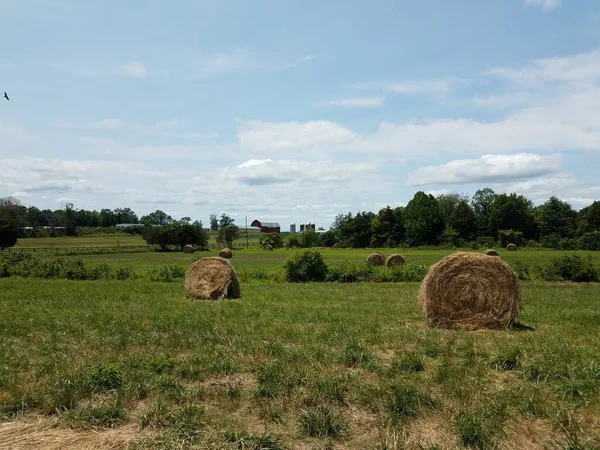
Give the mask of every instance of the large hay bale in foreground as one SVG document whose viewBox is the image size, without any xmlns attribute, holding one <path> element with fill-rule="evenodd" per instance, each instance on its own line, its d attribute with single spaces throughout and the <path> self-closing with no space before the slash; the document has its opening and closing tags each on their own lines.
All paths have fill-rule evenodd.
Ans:
<svg viewBox="0 0 600 450">
<path fill-rule="evenodd" d="M 384 255 L 378 252 L 375 252 L 371 254 L 366 259 L 367 263 L 378 266 L 386 264 L 385 263 L 385 259 Z"/>
<path fill-rule="evenodd" d="M 239 282 L 237 275 L 233 267 L 228 260 L 220 257 L 205 257 L 196 261 L 188 268 L 185 278 L 185 288 L 190 296 L 197 299 L 206 299 L 239 298 L 241 294 Z"/>
<path fill-rule="evenodd" d="M 517 247 L 516 244 L 512 243 L 509 243 L 506 248 L 507 251 L 517 251 Z"/>
<path fill-rule="evenodd" d="M 497 257 L 499 256 L 498 252 L 493 249 L 488 249 L 486 250 L 485 250 L 484 254 L 488 256 L 493 256 Z"/>
<path fill-rule="evenodd" d="M 195 250 L 193 246 L 188 244 L 189 245 L 185 245 L 182 250 L 184 254 L 185 253 L 194 253 Z"/>
<path fill-rule="evenodd" d="M 219 253 L 219 257 L 226 258 L 232 258 L 232 250 L 228 248 L 223 248 Z"/>
<path fill-rule="evenodd" d="M 273 251 L 273 249 L 272 245 L 268 244 L 264 244 L 263 246 L 263 250 L 269 251 Z"/>
<path fill-rule="evenodd" d="M 405 263 L 405 259 L 402 255 L 398 254 L 391 254 L 386 260 L 386 265 L 387 267 L 391 267 L 396 265 L 400 265 Z"/>
<path fill-rule="evenodd" d="M 514 322 L 520 309 L 521 295 L 519 283 L 515 272 L 503 260 L 476 253 L 458 252 L 446 257 L 431 267 L 423 281 L 418 296 L 420 308 L 431 325 L 443 328 L 455 328 L 469 330 L 506 328 Z"/>
</svg>

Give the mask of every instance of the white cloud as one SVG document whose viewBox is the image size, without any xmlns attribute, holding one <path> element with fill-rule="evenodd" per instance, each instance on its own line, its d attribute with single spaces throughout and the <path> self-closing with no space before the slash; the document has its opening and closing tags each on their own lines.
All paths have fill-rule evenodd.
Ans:
<svg viewBox="0 0 600 450">
<path fill-rule="evenodd" d="M 211 73 L 219 73 L 232 70 L 237 70 L 245 67 L 250 62 L 250 55 L 248 51 L 241 49 L 237 49 L 230 52 L 216 52 L 205 62 L 206 70 Z"/>
<path fill-rule="evenodd" d="M 327 121 L 291 122 L 271 122 L 249 121 L 241 124 L 239 135 L 240 146 L 244 149 L 248 149 L 260 152 L 310 151 L 314 149 L 320 150 L 338 146 L 349 143 L 356 138 L 355 133 L 342 125 Z"/>
<path fill-rule="evenodd" d="M 87 122 L 58 121 L 57 121 L 52 125 L 57 128 L 68 129 L 77 129 L 100 130 L 111 130 L 119 127 L 122 125 L 122 121 L 118 118 L 108 118 Z"/>
<path fill-rule="evenodd" d="M 485 155 L 477 159 L 454 160 L 442 165 L 422 167 L 410 173 L 407 179 L 407 185 L 431 185 L 480 183 L 481 184 L 511 180 L 518 180 L 536 177 L 560 171 L 562 163 L 562 155 L 556 155 L 543 156 L 523 153 L 510 155 Z"/>
<path fill-rule="evenodd" d="M 120 65 L 118 69 L 118 73 L 125 76 L 138 79 L 146 78 L 149 74 L 149 70 L 145 64 L 138 62 L 131 62 L 124 64 Z"/>
<path fill-rule="evenodd" d="M 378 96 L 373 97 L 352 97 L 335 100 L 326 101 L 318 103 L 317 106 L 328 107 L 351 107 L 370 108 L 383 106 L 386 97 Z"/>
<path fill-rule="evenodd" d="M 307 55 L 293 61 L 279 65 L 276 64 L 269 66 L 270 70 L 279 71 L 287 70 L 293 68 L 294 68 L 311 61 L 317 58 L 317 55 Z"/>
<path fill-rule="evenodd" d="M 439 94 L 448 93 L 459 84 L 463 83 L 467 83 L 467 80 L 455 77 L 449 77 L 440 79 L 413 81 L 381 82 L 373 82 L 357 83 L 350 86 L 357 89 L 374 90 L 382 90 L 404 95 L 415 94 Z"/>
<path fill-rule="evenodd" d="M 556 8 L 562 4 L 562 0 L 525 0 L 525 4 L 528 5 L 536 6 L 540 6 L 545 10 L 550 10 Z"/>
</svg>

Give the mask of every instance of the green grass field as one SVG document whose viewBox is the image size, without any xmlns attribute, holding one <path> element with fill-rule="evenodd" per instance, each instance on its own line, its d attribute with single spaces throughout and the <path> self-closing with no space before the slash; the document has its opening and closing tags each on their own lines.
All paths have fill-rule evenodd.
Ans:
<svg viewBox="0 0 600 450">
<path fill-rule="evenodd" d="M 534 330 L 471 332 L 431 329 L 422 318 L 416 304 L 417 283 L 308 283 L 242 282 L 242 300 L 209 302 L 187 300 L 182 282 L 164 283 L 141 280 L 81 281 L 0 278 L 0 448 L 88 448 L 357 449 L 535 448 L 600 449 L 600 284 L 522 283 L 524 308 L 519 320 Z M 132 265 L 138 272 L 162 264 L 190 265 L 191 254 L 149 253 L 82 256 L 88 264 Z M 293 250 L 267 251 L 237 250 L 232 261 L 237 270 L 278 269 Z M 523 250 L 501 254 L 511 263 L 542 264 L 564 252 Z M 447 254 L 449 250 L 402 249 L 409 262 L 429 265 Z M 371 250 L 322 250 L 327 262 L 363 261 Z M 600 255 L 590 253 L 598 266 Z"/>
</svg>

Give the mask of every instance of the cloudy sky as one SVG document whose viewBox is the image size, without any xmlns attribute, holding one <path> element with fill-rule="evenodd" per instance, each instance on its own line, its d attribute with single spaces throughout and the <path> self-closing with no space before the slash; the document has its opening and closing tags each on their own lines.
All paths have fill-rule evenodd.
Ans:
<svg viewBox="0 0 600 450">
<path fill-rule="evenodd" d="M 160 208 L 177 218 L 187 216 L 207 222 L 209 214 L 226 212 L 243 225 L 244 216 L 288 224 L 310 221 L 327 227 L 336 214 L 406 204 L 416 191 L 472 193 L 485 185 L 499 192 L 519 192 L 539 204 L 554 194 L 580 208 L 600 198 L 600 8 L 599 0 L 382 0 L 280 1 L 187 0 L 161 1 L 0 0 L 0 92 L 6 91 L 11 99 L 0 103 L 0 196 L 14 195 L 27 205 L 57 209 L 67 201 L 86 209 L 130 207 L 141 215 Z"/>
</svg>

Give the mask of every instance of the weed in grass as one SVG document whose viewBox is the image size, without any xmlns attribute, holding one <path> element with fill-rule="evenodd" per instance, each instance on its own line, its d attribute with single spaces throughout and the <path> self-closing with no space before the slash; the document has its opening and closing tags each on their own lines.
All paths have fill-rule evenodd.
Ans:
<svg viewBox="0 0 600 450">
<path fill-rule="evenodd" d="M 466 447 L 484 448 L 489 440 L 489 438 L 486 433 L 482 421 L 476 415 L 462 412 L 457 416 L 456 425 L 459 435 L 461 443 Z"/>
<path fill-rule="evenodd" d="M 152 405 L 147 412 L 140 417 L 140 425 L 142 429 L 148 427 L 160 429 L 180 439 L 190 442 L 197 442 L 202 434 L 205 425 L 203 408 L 195 406 L 186 406 L 179 408 L 171 409 L 160 399 Z"/>
<path fill-rule="evenodd" d="M 265 433 L 261 434 L 257 434 L 250 432 L 240 432 L 232 430 L 227 430 L 222 433 L 222 436 L 225 441 L 233 443 L 237 449 L 242 450 L 285 450 L 285 447 L 279 438 L 271 434 Z"/>
<path fill-rule="evenodd" d="M 46 391 L 45 400 L 45 409 L 47 413 L 51 413 L 63 411 L 71 409 L 75 407 L 84 389 L 84 387 L 80 377 L 67 377 L 61 377 L 51 383 Z"/>
<path fill-rule="evenodd" d="M 346 405 L 346 396 L 350 388 L 350 380 L 348 374 L 338 374 L 330 377 L 320 378 L 316 381 L 316 395 L 321 398 L 337 402 Z"/>
<path fill-rule="evenodd" d="M 155 385 L 161 396 L 167 399 L 171 400 L 175 402 L 180 403 L 188 399 L 189 395 L 188 390 L 177 380 L 173 378 L 166 376 L 160 376 L 156 381 Z"/>
<path fill-rule="evenodd" d="M 123 384 L 123 375 L 120 366 L 112 364 L 105 365 L 98 365 L 91 368 L 88 375 L 89 389 L 94 392 L 107 392 L 121 388 Z"/>
<path fill-rule="evenodd" d="M 175 367 L 175 361 L 172 357 L 168 356 L 161 355 L 159 356 L 150 357 L 144 360 L 143 365 L 145 368 L 155 373 L 160 374 L 167 373 L 173 371 Z"/>
<path fill-rule="evenodd" d="M 439 355 L 439 350 L 437 346 L 433 345 L 429 345 L 425 346 L 420 349 L 420 352 L 423 356 L 431 358 L 437 358 Z"/>
<path fill-rule="evenodd" d="M 238 378 L 234 380 L 228 380 L 226 384 L 225 390 L 225 394 L 227 398 L 232 399 L 237 399 L 241 398 L 242 394 L 242 382 Z"/>
<path fill-rule="evenodd" d="M 109 428 L 115 427 L 125 422 L 126 418 L 126 410 L 119 402 L 113 405 L 109 405 L 91 406 L 93 405 L 82 406 L 64 413 L 61 418 L 70 428 L 86 429 L 94 427 Z"/>
<path fill-rule="evenodd" d="M 342 414 L 329 405 L 321 405 L 314 407 L 305 409 L 301 411 L 299 420 L 302 428 L 306 435 L 314 437 L 342 437 L 348 429 L 348 425 Z"/>
<path fill-rule="evenodd" d="M 413 353 L 408 353 L 399 355 L 394 358 L 391 364 L 391 368 L 392 372 L 420 372 L 424 370 L 424 365 L 423 360 L 421 356 Z"/>
<path fill-rule="evenodd" d="M 396 385 L 391 388 L 389 395 L 388 393 L 387 408 L 388 414 L 392 420 L 396 421 L 406 417 L 415 417 L 419 415 L 422 407 L 432 406 L 435 402 L 429 395 L 422 392 L 412 386 L 406 385 Z"/>
<path fill-rule="evenodd" d="M 375 371 L 379 366 L 378 361 L 374 354 L 363 344 L 357 338 L 351 338 L 344 348 L 342 355 L 342 362 L 348 366 L 362 366 L 368 370 Z"/>
<path fill-rule="evenodd" d="M 519 347 L 513 346 L 506 350 L 495 355 L 492 360 L 492 364 L 496 370 L 505 371 L 511 371 L 517 368 L 518 363 L 521 355 L 521 351 Z"/>
<path fill-rule="evenodd" d="M 553 443 L 560 449 L 565 450 L 596 450 L 600 449 L 600 439 L 596 438 L 585 438 L 581 436 L 583 431 L 581 428 L 580 422 L 571 412 L 565 411 L 560 411 L 555 418 L 556 427 L 564 437 L 561 439 L 553 439 Z"/>
<path fill-rule="evenodd" d="M 304 383 L 306 379 L 306 375 L 297 369 L 284 364 L 280 359 L 275 361 L 258 366 L 255 370 L 259 386 L 256 392 L 257 396 L 272 398 L 281 395 L 289 395 L 294 388 Z"/>
</svg>

